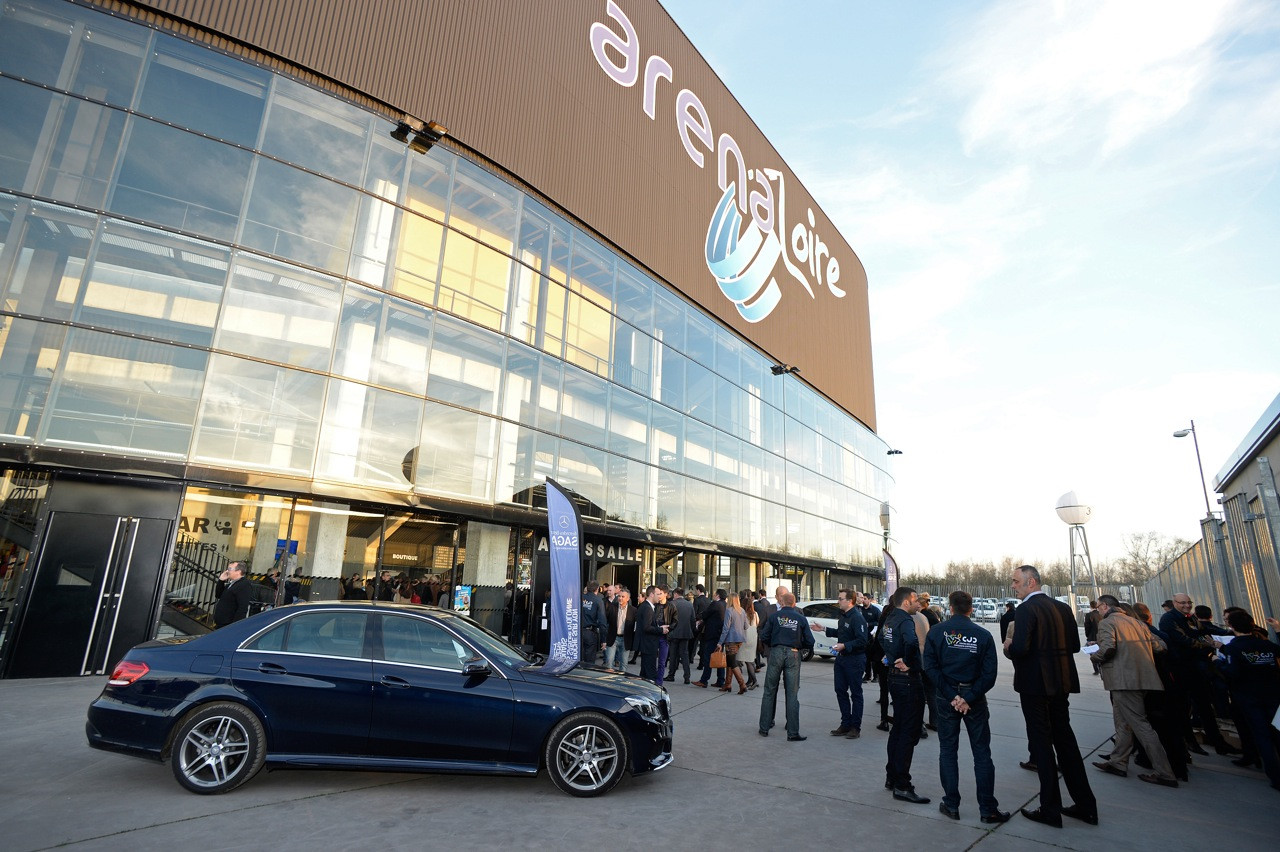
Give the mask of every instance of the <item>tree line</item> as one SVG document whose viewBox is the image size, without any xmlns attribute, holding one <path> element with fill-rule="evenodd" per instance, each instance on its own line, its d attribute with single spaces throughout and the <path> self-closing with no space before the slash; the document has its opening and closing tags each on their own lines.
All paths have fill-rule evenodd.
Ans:
<svg viewBox="0 0 1280 852">
<path fill-rule="evenodd" d="M 1190 541 L 1177 537 L 1168 537 L 1153 531 L 1126 535 L 1122 539 L 1124 554 L 1111 560 L 1094 560 L 1093 565 L 1099 584 L 1141 586 L 1156 573 L 1192 545 Z M 949 561 L 943 573 L 906 570 L 902 580 L 904 585 L 924 585 L 966 589 L 1000 587 L 1007 586 L 1012 570 L 1027 561 L 1006 555 L 999 561 Z M 1051 562 L 1038 564 L 1044 584 L 1054 589 L 1066 590 L 1070 582 L 1070 565 L 1068 559 L 1058 559 Z M 1076 578 L 1088 582 L 1091 578 L 1086 576 Z"/>
</svg>

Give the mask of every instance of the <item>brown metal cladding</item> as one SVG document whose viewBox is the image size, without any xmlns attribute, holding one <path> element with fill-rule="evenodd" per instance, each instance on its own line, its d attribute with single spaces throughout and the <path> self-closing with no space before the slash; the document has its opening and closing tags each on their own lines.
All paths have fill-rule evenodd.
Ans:
<svg viewBox="0 0 1280 852">
<path fill-rule="evenodd" d="M 866 275 L 859 260 L 780 156 L 656 0 L 618 0 L 618 6 L 634 26 L 639 42 L 641 81 L 625 89 L 604 73 L 591 51 L 589 31 L 596 21 L 618 31 L 607 0 L 168 0 L 108 0 L 99 5 L 144 7 L 231 39 L 339 84 L 383 105 L 386 112 L 444 124 L 453 139 L 519 177 L 779 361 L 801 367 L 803 379 L 874 430 L 876 424 Z M 702 169 L 688 157 L 677 132 L 675 94 L 687 87 L 705 106 L 715 138 L 726 132 L 739 144 L 748 168 L 775 168 L 784 174 L 787 197 L 783 212 L 789 227 L 813 212 L 817 232 L 841 265 L 842 300 L 818 285 L 813 298 L 778 265 L 777 278 L 784 297 L 774 313 L 754 325 L 742 319 L 707 269 L 703 251 L 708 224 L 719 198 L 715 151 L 706 151 Z M 642 108 L 644 62 L 655 53 L 672 65 L 672 81 L 659 80 L 654 120 Z M 758 44 L 742 46 L 761 55 Z"/>
</svg>

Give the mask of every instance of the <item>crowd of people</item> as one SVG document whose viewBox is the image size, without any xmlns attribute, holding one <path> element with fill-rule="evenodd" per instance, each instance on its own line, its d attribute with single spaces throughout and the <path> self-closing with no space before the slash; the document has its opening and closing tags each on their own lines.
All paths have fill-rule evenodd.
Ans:
<svg viewBox="0 0 1280 852">
<path fill-rule="evenodd" d="M 640 659 L 639 675 L 660 685 L 670 682 L 743 695 L 763 682 L 758 733 L 767 738 L 775 727 L 778 692 L 783 692 L 787 741 L 802 741 L 798 696 L 800 661 L 815 645 L 815 631 L 835 639 L 833 681 L 841 720 L 831 736 L 861 738 L 865 683 L 879 685 L 879 730 L 888 732 L 885 788 L 898 800 L 927 805 L 931 800 L 915 791 L 911 770 L 915 746 L 935 730 L 939 744 L 940 813 L 959 820 L 958 738 L 963 725 L 972 751 L 980 817 L 983 823 L 1002 823 L 1012 817 L 997 804 L 987 695 L 996 682 L 999 649 L 1011 662 L 1027 735 L 1028 759 L 1018 765 L 1040 776 L 1039 808 L 1021 808 L 1024 818 L 1061 828 L 1064 816 L 1097 826 L 1098 807 L 1071 724 L 1069 696 L 1081 690 L 1075 657 L 1082 649 L 1074 608 L 1047 595 L 1034 565 L 1014 569 L 1009 585 L 1021 604 L 1008 606 L 1000 618 L 1000 640 L 973 621 L 973 597 L 961 590 L 948 595 L 948 613 L 912 588 L 899 587 L 883 608 L 857 589 L 837 592 L 838 624 L 831 628 L 803 616 L 790 589 L 730 591 L 649 586 L 635 603 L 627 587 L 588 585 L 583 596 L 583 661 L 621 672 Z M 1280 734 L 1272 724 L 1280 703 L 1280 645 L 1240 607 L 1224 611 L 1225 626 L 1213 624 L 1211 612 L 1180 593 L 1165 603 L 1158 623 L 1147 606 L 1100 595 L 1085 620 L 1086 651 L 1111 700 L 1115 733 L 1111 749 L 1092 764 L 1098 771 L 1127 778 L 1131 761 L 1141 768 L 1138 779 L 1165 788 L 1188 782 L 1193 755 L 1208 755 L 1207 746 L 1242 767 L 1262 768 L 1273 788 L 1280 790 Z M 1217 720 L 1230 719 L 1241 743 L 1238 748 L 1223 735 Z M 1064 805 L 1059 774 L 1071 800 Z M 1280 622 L 1268 617 L 1267 625 L 1280 632 Z"/>
<path fill-rule="evenodd" d="M 385 570 L 366 578 L 358 571 L 342 582 L 342 600 L 375 600 L 389 602 L 425 604 L 452 608 L 452 591 L 449 583 L 434 576 L 413 579 L 403 572 L 393 575 L 391 571 Z"/>
</svg>

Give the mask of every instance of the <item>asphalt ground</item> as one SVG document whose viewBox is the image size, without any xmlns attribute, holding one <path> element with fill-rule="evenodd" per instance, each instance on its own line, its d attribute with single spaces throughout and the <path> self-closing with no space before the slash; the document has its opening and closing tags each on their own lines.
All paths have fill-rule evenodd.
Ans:
<svg viewBox="0 0 1280 852">
<path fill-rule="evenodd" d="M 1195 757 L 1188 782 L 1173 790 L 1140 782 L 1134 765 L 1125 780 L 1088 767 L 1089 757 L 1108 750 L 1112 726 L 1108 696 L 1081 656 L 1082 694 L 1072 697 L 1072 720 L 1101 813 L 1098 828 L 1068 818 L 1061 830 L 1033 823 L 1017 814 L 1001 827 L 980 824 L 967 742 L 961 737 L 961 818 L 957 823 L 938 813 L 937 735 L 918 745 L 912 770 L 918 792 L 933 799 L 927 806 L 898 802 L 883 787 L 887 734 L 878 731 L 877 685 L 866 684 L 867 707 L 861 740 L 830 737 L 838 722 L 830 661 L 815 660 L 801 666 L 801 729 L 808 741 L 792 743 L 784 738 L 782 701 L 773 736 L 756 735 L 762 688 L 741 696 L 674 683 L 669 686 L 675 711 L 675 762 L 663 771 L 625 780 L 606 797 L 583 800 L 563 795 L 547 779 L 294 770 L 266 771 L 229 795 L 198 796 L 179 788 L 166 765 L 92 750 L 84 739 L 85 712 L 105 678 L 0 680 L 0 848 L 8 852 L 56 848 L 105 850 L 196 849 L 485 849 L 624 850 L 747 849 L 1000 850 L 1209 848 L 1235 851 L 1280 849 L 1280 797 L 1260 771 L 1236 768 L 1223 756 Z M 1038 776 L 1017 767 L 1027 757 L 1025 732 L 1008 662 L 1002 658 L 998 683 L 990 695 L 997 796 L 1004 811 L 1037 804 Z"/>
</svg>

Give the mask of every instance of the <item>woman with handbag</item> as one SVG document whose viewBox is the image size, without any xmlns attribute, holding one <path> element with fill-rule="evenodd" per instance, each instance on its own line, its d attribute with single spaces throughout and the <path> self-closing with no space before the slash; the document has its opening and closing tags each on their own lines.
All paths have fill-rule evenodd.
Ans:
<svg viewBox="0 0 1280 852">
<path fill-rule="evenodd" d="M 746 618 L 745 639 L 737 655 L 747 675 L 746 689 L 754 689 L 758 686 L 756 668 L 754 662 L 757 653 L 758 633 L 758 616 L 753 605 L 752 593 L 748 590 L 744 590 L 739 593 L 739 600 Z"/>
<path fill-rule="evenodd" d="M 738 668 L 737 655 L 746 637 L 746 616 L 738 595 L 730 595 L 727 600 L 727 606 L 723 625 L 716 651 L 724 650 L 726 671 L 725 684 L 719 691 L 731 692 L 733 680 L 738 682 L 740 695 L 747 691 L 746 684 Z"/>
</svg>

